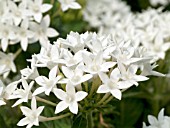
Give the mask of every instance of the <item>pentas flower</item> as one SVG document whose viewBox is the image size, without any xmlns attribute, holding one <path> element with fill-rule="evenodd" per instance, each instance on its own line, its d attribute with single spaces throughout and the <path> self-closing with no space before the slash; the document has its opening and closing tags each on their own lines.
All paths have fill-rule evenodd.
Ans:
<svg viewBox="0 0 170 128">
<path fill-rule="evenodd" d="M 40 22 L 41 21 L 43 16 L 42 17 L 42 13 L 44 13 L 51 9 L 52 7 L 52 5 L 48 4 L 43 4 L 43 0 L 32 0 L 28 1 L 28 6 L 29 14 L 30 12 L 32 16 L 33 16 L 35 21 Z"/>
<path fill-rule="evenodd" d="M 72 67 L 79 64 L 81 61 L 82 63 L 82 55 L 85 51 L 86 50 L 81 50 L 77 52 L 74 54 L 72 54 L 69 50 L 65 49 L 63 49 L 62 54 L 63 59 L 63 63 L 68 67 Z"/>
<path fill-rule="evenodd" d="M 60 63 L 64 63 L 66 62 L 62 59 L 61 55 L 62 57 L 61 53 L 62 49 L 61 49 L 56 45 L 51 45 L 49 42 L 47 46 L 48 47 L 42 47 L 39 54 L 36 55 L 38 61 L 36 65 L 34 66 L 39 67 L 49 67 L 47 68 L 51 69 Z"/>
<path fill-rule="evenodd" d="M 66 108 L 70 108 L 69 109 L 73 114 L 77 114 L 78 112 L 78 103 L 76 103 L 82 100 L 88 95 L 87 92 L 81 91 L 76 92 L 74 86 L 72 84 L 68 83 L 66 86 L 66 92 L 60 89 L 54 89 L 53 91 L 57 98 L 61 100 L 63 100 L 59 102 L 56 107 L 55 114 L 56 114 L 66 109 Z"/>
<path fill-rule="evenodd" d="M 15 72 L 16 72 L 16 67 L 14 63 L 14 55 L 11 53 L 6 54 L 2 52 L 0 52 L 0 65 L 4 67 L 0 67 L 3 68 L 4 72 L 3 77 L 6 78 L 10 72 L 10 71 Z M 1 68 L 0 70 L 1 72 Z"/>
<path fill-rule="evenodd" d="M 37 109 L 37 105 L 35 97 L 33 97 L 31 101 L 31 109 L 27 107 L 23 106 L 20 107 L 21 110 L 24 116 L 26 116 L 17 123 L 17 126 L 23 126 L 27 125 L 26 128 L 31 128 L 33 125 L 38 126 L 39 126 L 39 117 L 42 112 L 44 108 L 44 106 L 38 107 Z"/>
<path fill-rule="evenodd" d="M 86 81 L 87 81 L 93 77 L 91 74 L 84 74 L 84 73 L 81 69 L 80 70 L 78 66 L 74 69 L 69 68 L 64 66 L 62 66 L 62 69 L 63 73 L 66 77 L 67 78 L 63 78 L 60 82 L 59 80 L 59 83 L 70 83 L 74 86 L 78 85 Z"/>
<path fill-rule="evenodd" d="M 76 32 L 72 32 L 72 30 L 69 35 L 68 34 L 66 39 L 59 38 L 57 41 L 57 43 L 61 43 L 62 47 L 65 48 L 69 48 L 75 53 L 79 51 L 79 50 L 83 50 L 85 46 L 85 41 L 88 36 L 88 35 L 87 31 L 85 34 L 80 34 Z"/>
<path fill-rule="evenodd" d="M 146 126 L 145 122 L 144 124 L 143 122 L 143 128 L 169 128 L 170 126 L 170 117 L 166 116 L 164 116 L 164 109 L 165 108 L 161 109 L 158 115 L 158 119 L 155 117 L 151 115 L 148 116 L 148 120 L 150 124 L 149 126 Z"/>
<path fill-rule="evenodd" d="M 47 15 L 41 20 L 40 24 L 34 22 L 30 22 L 29 29 L 30 27 L 30 30 L 35 32 L 34 35 L 35 33 L 33 40 L 32 38 L 32 42 L 37 42 L 35 41 L 39 40 L 42 46 L 46 47 L 48 42 L 48 37 L 54 37 L 58 35 L 58 32 L 54 29 L 49 27 L 50 23 L 50 19 L 49 15 Z"/>
<path fill-rule="evenodd" d="M 57 83 L 61 78 L 62 77 L 58 75 L 57 77 L 57 75 L 58 67 L 56 66 L 50 70 L 49 74 L 49 78 L 48 78 L 44 76 L 39 76 L 34 80 L 42 87 L 39 87 L 35 90 L 33 94 L 34 96 L 39 94 L 43 92 L 45 92 L 46 95 L 49 95 L 51 91 L 55 88 Z"/>
<path fill-rule="evenodd" d="M 22 19 L 25 19 L 28 15 L 29 17 L 29 13 L 27 13 L 26 8 L 26 4 L 23 2 L 21 2 L 17 7 L 17 4 L 12 1 L 9 0 L 8 3 L 8 5 L 11 11 L 10 12 L 12 18 L 15 25 L 16 26 L 17 26 L 21 23 Z"/>
<path fill-rule="evenodd" d="M 148 77 L 142 75 L 138 75 L 136 74 L 138 69 L 138 66 L 136 65 L 131 65 L 128 67 L 127 67 L 122 64 L 118 62 L 118 67 L 120 71 L 121 75 L 121 77 L 122 81 L 119 83 L 119 87 L 123 89 L 124 88 L 126 89 L 132 86 L 133 85 L 134 85 L 138 86 L 138 82 L 141 81 L 145 81 L 149 79 L 150 78 L 146 78 Z"/>
<path fill-rule="evenodd" d="M 124 89 L 119 86 L 121 75 L 120 72 L 118 68 L 116 68 L 111 72 L 110 77 L 110 79 L 107 74 L 103 73 L 99 73 L 99 76 L 103 83 L 104 84 L 100 85 L 97 91 L 97 93 L 106 93 L 110 92 L 113 96 L 120 100 L 121 100 L 122 94 L 120 89 Z"/>
<path fill-rule="evenodd" d="M 23 102 L 27 102 L 29 101 L 27 100 L 32 98 L 32 94 L 31 90 L 34 83 L 34 81 L 31 81 L 29 85 L 28 85 L 27 81 L 23 78 L 21 80 L 22 84 L 20 88 L 18 88 L 14 91 L 13 92 L 11 96 L 10 94 L 10 99 L 18 99 L 19 98 L 19 100 L 17 100 L 13 106 L 11 107 L 14 107 L 22 103 Z"/>
<path fill-rule="evenodd" d="M 10 44 L 12 39 L 13 41 L 16 37 L 14 33 L 15 32 L 10 30 L 13 30 L 12 26 L 8 25 L 10 26 L 3 24 L 0 23 L 1 27 L 2 25 L 0 32 L 1 46 L 3 51 L 6 51 L 9 44 L 9 42 Z"/>
<path fill-rule="evenodd" d="M 23 20 L 20 26 L 16 31 L 17 31 L 17 39 L 20 41 L 21 47 L 24 51 L 26 51 L 29 43 L 29 41 L 28 43 L 29 39 L 33 38 L 34 34 L 32 31 L 28 30 L 29 25 L 29 21 L 27 20 Z"/>
<path fill-rule="evenodd" d="M 61 4 L 62 11 L 65 11 L 69 9 L 69 8 L 74 9 L 80 9 L 81 7 L 79 3 L 75 2 L 75 0 L 59 0 L 59 1 Z"/>
<path fill-rule="evenodd" d="M 109 68 L 111 68 L 116 65 L 116 62 L 110 62 L 112 61 L 108 62 L 104 62 L 106 61 L 104 60 L 102 52 L 100 52 L 95 56 L 91 55 L 93 54 L 89 55 L 91 54 L 86 54 L 82 55 L 84 64 L 85 65 L 81 66 L 81 67 L 83 71 L 91 74 L 94 75 L 98 74 L 100 72 L 108 72 L 109 70 Z"/>
<path fill-rule="evenodd" d="M 35 66 L 37 63 L 38 62 L 37 57 L 36 55 L 32 55 L 32 59 L 26 61 L 32 62 L 31 63 L 31 67 L 23 68 L 25 69 L 20 70 L 22 77 L 24 77 L 26 79 L 30 79 L 34 80 L 35 78 L 39 76 L 39 74 L 36 66 Z"/>
</svg>

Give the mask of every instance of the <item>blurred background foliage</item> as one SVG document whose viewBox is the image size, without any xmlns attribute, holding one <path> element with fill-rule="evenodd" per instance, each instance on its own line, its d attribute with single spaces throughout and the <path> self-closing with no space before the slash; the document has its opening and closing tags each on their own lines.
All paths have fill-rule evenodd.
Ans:
<svg viewBox="0 0 170 128">
<path fill-rule="evenodd" d="M 112 100 L 107 108 L 103 108 L 102 112 L 97 112 L 93 114 L 94 118 L 94 124 L 96 128 L 142 128 L 142 121 L 147 122 L 147 115 L 150 114 L 157 116 L 157 115 L 161 108 L 165 108 L 165 113 L 170 116 L 170 78 L 151 77 L 147 82 L 143 82 L 137 87 L 133 87 L 123 93 L 123 97 L 121 101 L 116 100 Z M 75 31 L 81 33 L 88 31 L 96 31 L 95 28 L 90 28 L 87 22 L 83 21 L 82 10 L 69 10 L 63 13 L 60 8 L 60 4 L 55 0 L 44 0 L 44 2 L 53 4 L 53 8 L 47 13 L 51 15 L 51 27 L 55 28 L 60 34 L 59 36 L 65 38 L 67 34 L 71 31 Z M 0 106 L 0 128 L 17 128 L 16 123 L 23 117 L 19 107 L 12 108 L 11 105 L 13 104 L 10 100 L 6 106 Z M 86 128 L 86 124 L 83 123 L 84 118 L 81 115 L 77 118 L 65 118 L 61 120 L 53 121 L 42 123 L 41 122 L 39 128 L 73 128 L 78 126 L 80 128 Z M 35 53 L 39 53 L 40 49 L 40 45 L 37 43 L 29 45 L 27 52 L 23 52 L 17 57 L 16 62 L 17 67 L 18 71 L 29 64 L 25 60 L 31 58 L 31 55 Z M 133 12 L 140 12 L 145 9 L 151 6 L 148 0 L 123 0 L 127 2 Z M 163 60 L 159 60 L 157 70 L 163 73 L 167 74 L 170 69 L 170 50 L 166 53 L 166 58 Z M 43 115 L 49 117 L 54 116 L 54 108 L 48 105 L 43 112 Z M 10 46 L 9 51 L 14 53 L 21 46 L 16 45 L 14 46 Z M 77 0 L 84 8 L 86 2 L 85 0 Z M 13 74 L 11 72 L 10 77 L 12 80 L 17 73 Z M 168 4 L 165 8 L 165 10 L 169 10 L 170 6 Z M 55 42 L 58 37 L 50 40 Z M 39 103 L 40 106 L 45 104 Z"/>
</svg>

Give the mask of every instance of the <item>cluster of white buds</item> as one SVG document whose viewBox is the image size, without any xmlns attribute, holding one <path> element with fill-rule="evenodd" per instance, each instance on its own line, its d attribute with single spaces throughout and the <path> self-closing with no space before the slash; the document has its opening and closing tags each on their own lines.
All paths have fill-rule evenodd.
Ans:
<svg viewBox="0 0 170 128">
<path fill-rule="evenodd" d="M 100 36 L 95 33 L 91 33 L 87 32 L 83 34 L 76 33 L 74 32 L 70 32 L 66 39 L 59 38 L 53 45 L 49 43 L 47 47 L 42 47 L 39 54 L 34 54 L 30 60 L 28 60 L 31 64 L 31 66 L 21 70 L 21 79 L 10 84 L 6 87 L 1 89 L 1 100 L 3 104 L 5 100 L 18 99 L 13 106 L 14 107 L 24 102 L 28 102 L 29 99 L 33 99 L 33 106 L 35 106 L 34 96 L 38 101 L 39 97 L 37 96 L 43 93 L 46 96 L 50 96 L 52 92 L 60 101 L 60 102 L 56 104 L 55 114 L 59 113 L 67 108 L 74 114 L 78 114 L 78 102 L 82 100 L 87 97 L 93 97 L 97 93 L 105 93 L 106 96 L 100 95 L 102 101 L 110 96 L 114 97 L 121 100 L 122 96 L 122 91 L 127 89 L 134 85 L 138 86 L 138 82 L 150 79 L 146 76 L 153 75 L 164 76 L 162 74 L 152 70 L 155 66 L 152 62 L 153 57 L 148 54 L 145 48 L 141 47 L 143 46 L 137 48 L 133 46 L 133 42 L 117 42 L 112 39 L 111 36 Z M 33 119 L 28 117 L 26 122 L 22 121 L 17 125 L 37 125 L 38 117 L 42 111 L 42 106 L 38 111 L 35 112 L 36 107 L 31 107 L 33 111 L 38 114 Z M 48 67 L 49 73 L 48 77 L 40 74 L 39 69 Z M 21 110 L 25 116 L 30 115 L 25 112 L 26 107 L 22 107 Z M 22 85 L 18 89 L 18 84 Z M 31 121 L 36 123 L 30 124 Z M 28 81 L 31 81 L 28 85 Z M 103 102 L 99 102 L 99 104 Z"/>
</svg>

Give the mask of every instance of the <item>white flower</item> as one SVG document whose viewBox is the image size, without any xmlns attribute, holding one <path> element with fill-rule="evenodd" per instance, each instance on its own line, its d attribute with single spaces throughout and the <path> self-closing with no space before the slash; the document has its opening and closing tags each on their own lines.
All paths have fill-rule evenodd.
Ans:
<svg viewBox="0 0 170 128">
<path fill-rule="evenodd" d="M 157 118 L 151 115 L 148 116 L 148 120 L 150 124 L 149 126 L 146 126 L 145 122 L 143 125 L 143 128 L 170 128 L 170 117 L 166 116 L 164 116 L 164 109 L 161 109 L 161 110 L 158 115 L 158 119 L 155 119 Z"/>
<path fill-rule="evenodd" d="M 64 90 L 58 89 L 54 89 L 54 91 L 53 91 L 57 98 L 59 98 L 61 101 L 62 99 L 62 101 L 58 103 L 56 107 L 55 114 L 56 114 L 64 110 L 68 107 L 69 107 L 69 109 L 73 114 L 77 114 L 78 112 L 78 103 L 76 102 L 83 100 L 88 94 L 86 92 L 82 91 L 75 92 L 75 89 L 69 82 L 66 86 L 66 92 L 62 91 Z"/>
<path fill-rule="evenodd" d="M 80 69 L 79 69 L 78 65 L 76 69 L 72 69 L 64 66 L 62 66 L 62 70 L 63 74 L 67 77 L 58 82 L 61 83 L 68 83 L 68 82 L 72 84 L 74 86 L 78 85 L 92 78 L 93 76 L 90 74 L 86 74 L 84 75 L 82 70 Z"/>
<path fill-rule="evenodd" d="M 13 40 L 17 37 L 16 36 L 14 33 L 12 26 L 3 24 L 0 23 L 1 29 L 0 30 L 0 34 L 1 46 L 3 51 L 6 51 L 9 44 L 10 44 L 11 40 Z"/>
<path fill-rule="evenodd" d="M 25 77 L 25 79 L 30 79 L 34 80 L 35 78 L 39 76 L 39 74 L 36 66 L 35 66 L 37 63 L 37 56 L 36 55 L 32 55 L 32 59 L 31 60 L 27 60 L 31 62 L 31 68 L 28 67 L 21 70 L 20 71 L 23 77 Z"/>
<path fill-rule="evenodd" d="M 41 20 L 40 24 L 34 22 L 30 22 L 29 29 L 30 27 L 30 30 L 35 32 L 34 38 L 32 39 L 34 43 L 35 42 L 38 40 L 39 40 L 42 46 L 46 47 L 48 42 L 48 37 L 54 37 L 58 35 L 58 32 L 54 29 L 49 27 L 50 23 L 50 19 L 49 15 L 47 15 Z"/>
<path fill-rule="evenodd" d="M 52 7 L 52 5 L 48 4 L 43 4 L 43 0 L 29 0 L 28 3 L 28 8 L 30 12 L 33 16 L 35 20 L 35 21 L 40 22 L 42 18 L 42 13 L 44 13 L 51 9 Z"/>
<path fill-rule="evenodd" d="M 138 85 L 138 81 L 145 81 L 149 79 L 149 78 L 146 77 L 142 75 L 138 75 L 136 74 L 138 69 L 138 66 L 136 65 L 131 65 L 126 68 L 124 65 L 118 62 L 118 67 L 121 73 L 121 77 L 122 81 L 119 83 L 119 87 L 122 88 L 126 89 L 132 86 L 133 85 L 139 86 Z"/>
<path fill-rule="evenodd" d="M 18 99 L 12 107 L 14 107 L 22 103 L 23 102 L 27 102 L 29 101 L 27 100 L 32 98 L 32 94 L 31 90 L 34 83 L 34 81 L 31 81 L 29 85 L 28 85 L 27 81 L 23 78 L 21 80 L 22 83 L 22 87 L 21 88 L 17 88 L 10 97 L 10 99 L 15 99 L 19 98 L 19 101 Z M 23 86 L 23 90 L 22 88 Z"/>
<path fill-rule="evenodd" d="M 56 88 L 56 85 L 59 79 L 60 81 L 61 77 L 62 76 L 57 76 L 57 74 L 58 66 L 56 66 L 50 70 L 49 74 L 49 78 L 48 78 L 44 76 L 40 76 L 35 79 L 35 81 L 42 87 L 37 88 L 34 92 L 33 95 L 37 95 L 43 92 L 45 92 L 46 95 L 49 95 L 51 91 L 52 91 L 55 86 Z"/>
<path fill-rule="evenodd" d="M 115 66 L 116 62 L 110 62 L 112 61 L 108 62 L 105 62 L 103 58 L 103 52 L 99 52 L 96 56 L 92 56 L 92 54 L 88 55 L 90 54 L 84 54 L 82 55 L 84 64 L 85 65 L 81 66 L 81 67 L 83 71 L 91 74 L 94 75 L 98 74 L 100 72 L 108 72 L 111 67 Z"/>
<path fill-rule="evenodd" d="M 59 64 L 57 63 L 64 63 L 65 61 L 61 59 L 61 57 L 60 53 L 61 49 L 56 45 L 51 45 L 50 43 L 46 46 L 48 47 L 41 47 L 41 51 L 40 52 L 37 56 L 38 61 L 40 61 L 35 65 L 38 67 L 49 67 L 47 68 L 51 69 L 55 66 Z"/>
<path fill-rule="evenodd" d="M 27 50 L 28 44 L 28 39 L 32 38 L 34 35 L 34 33 L 32 31 L 28 30 L 29 24 L 28 20 L 23 20 L 20 27 L 16 30 L 17 34 L 17 38 L 20 42 L 21 43 L 21 47 L 25 52 Z"/>
<path fill-rule="evenodd" d="M 7 77 L 8 73 L 9 75 L 10 69 L 12 72 L 16 72 L 16 67 L 14 63 L 14 55 L 11 53 L 6 54 L 2 52 L 0 52 L 0 65 L 4 65 L 5 66 L 4 71 L 5 71 L 4 76 L 5 77 Z"/>
<path fill-rule="evenodd" d="M 13 1 L 8 1 L 8 9 L 9 7 L 11 11 L 9 12 L 11 12 L 11 16 L 15 25 L 18 26 L 20 24 L 21 20 L 27 18 L 25 17 L 29 16 L 29 13 L 26 12 L 26 4 L 23 2 L 21 2 L 17 7 L 16 3 L 12 2 Z"/>
<path fill-rule="evenodd" d="M 121 89 L 123 88 L 119 87 L 119 83 L 120 77 L 121 76 L 120 72 L 118 68 L 116 68 L 111 72 L 110 77 L 110 78 L 106 75 L 108 74 L 103 73 L 99 73 L 99 76 L 102 81 L 104 84 L 100 85 L 97 91 L 97 93 L 106 93 L 110 92 L 113 96 L 120 100 L 121 100 L 122 93 L 121 93 L 120 89 Z"/>
<path fill-rule="evenodd" d="M 37 105 L 35 97 L 33 97 L 31 101 L 31 109 L 27 107 L 23 106 L 20 107 L 23 114 L 23 115 L 27 116 L 26 117 L 22 119 L 18 122 L 17 126 L 23 126 L 27 125 L 27 127 L 25 128 L 31 128 L 33 125 L 38 126 L 39 126 L 39 117 L 42 112 L 44 108 L 44 106 L 38 107 L 37 109 Z"/>
<path fill-rule="evenodd" d="M 59 0 L 59 1 L 61 4 L 62 11 L 65 11 L 69 9 L 69 8 L 74 9 L 80 9 L 81 8 L 80 3 L 79 5 L 76 1 L 75 3 L 75 0 Z"/>
</svg>

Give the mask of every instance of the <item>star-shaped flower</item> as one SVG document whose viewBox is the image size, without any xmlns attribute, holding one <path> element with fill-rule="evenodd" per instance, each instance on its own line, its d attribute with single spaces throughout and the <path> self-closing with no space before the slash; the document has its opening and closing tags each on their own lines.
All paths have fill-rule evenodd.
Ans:
<svg viewBox="0 0 170 128">
<path fill-rule="evenodd" d="M 23 114 L 23 115 L 27 116 L 26 117 L 20 120 L 17 125 L 19 126 L 23 126 L 27 125 L 27 127 L 25 128 L 31 128 L 33 125 L 38 126 L 39 126 L 39 117 L 44 108 L 44 106 L 38 107 L 37 109 L 37 105 L 35 97 L 33 97 L 31 103 L 31 109 L 27 107 L 23 106 L 20 107 Z"/>
<path fill-rule="evenodd" d="M 57 82 L 59 82 L 57 81 L 61 79 L 61 76 L 57 76 L 57 74 L 58 66 L 56 66 L 50 70 L 49 74 L 49 78 L 48 78 L 44 76 L 40 76 L 35 79 L 35 81 L 42 87 L 37 88 L 34 92 L 33 95 L 37 95 L 43 92 L 45 92 L 46 95 L 49 95 L 50 93 L 56 85 Z"/>
<path fill-rule="evenodd" d="M 77 102 L 82 100 L 83 99 L 88 95 L 87 92 L 81 91 L 75 92 L 75 90 L 74 86 L 69 83 L 66 86 L 66 92 L 62 91 L 64 90 L 58 89 L 54 89 L 54 91 L 53 91 L 57 98 L 59 98 L 61 101 L 62 99 L 62 101 L 58 103 L 56 107 L 55 114 L 56 114 L 64 110 L 69 107 L 69 109 L 73 114 L 77 114 L 78 112 L 78 104 Z"/>
</svg>

